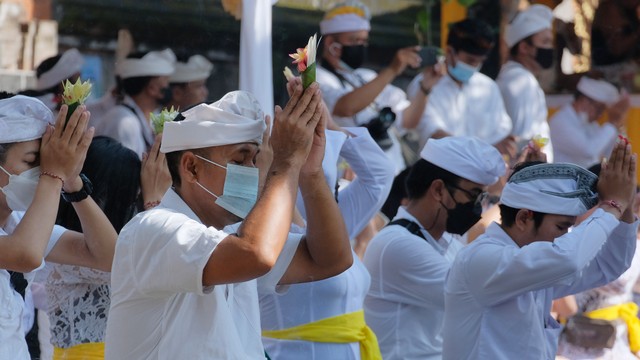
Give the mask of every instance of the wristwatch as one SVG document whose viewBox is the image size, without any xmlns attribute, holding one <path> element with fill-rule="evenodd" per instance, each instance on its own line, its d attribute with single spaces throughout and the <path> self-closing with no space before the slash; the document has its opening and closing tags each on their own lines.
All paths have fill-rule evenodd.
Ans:
<svg viewBox="0 0 640 360">
<path fill-rule="evenodd" d="M 81 201 L 85 199 L 90 195 L 91 195 L 93 190 L 93 186 L 89 179 L 85 175 L 81 173 L 79 175 L 83 183 L 83 187 L 79 191 L 71 193 L 65 192 L 63 189 L 62 194 L 63 199 L 68 202 L 77 202 Z"/>
</svg>

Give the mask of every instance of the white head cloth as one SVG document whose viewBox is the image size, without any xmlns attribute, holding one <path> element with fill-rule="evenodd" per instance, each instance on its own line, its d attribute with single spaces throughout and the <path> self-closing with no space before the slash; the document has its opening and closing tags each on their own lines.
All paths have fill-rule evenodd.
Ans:
<svg viewBox="0 0 640 360">
<path fill-rule="evenodd" d="M 499 177 L 504 175 L 506 171 L 504 160 L 496 148 L 485 142 L 474 137 L 461 136 L 440 138 L 438 139 L 431 139 L 427 142 L 420 155 L 425 160 L 435 165 L 456 175 L 473 182 L 484 185 L 491 185 L 498 181 Z"/>
<path fill-rule="evenodd" d="M 501 204 L 517 209 L 526 209 L 542 213 L 572 216 L 579 216 L 597 204 L 597 195 L 591 190 L 598 179 L 596 175 L 577 165 L 565 163 L 544 163 L 525 168 L 512 175 L 503 189 L 501 196 Z"/>
<path fill-rule="evenodd" d="M 364 31 L 368 31 L 371 29 L 370 22 L 370 14 L 368 8 L 363 4 L 358 1 L 351 0 L 336 5 L 326 12 L 320 24 L 320 31 L 322 35 L 366 30 Z"/>
<path fill-rule="evenodd" d="M 41 76 L 37 78 L 36 90 L 45 90 L 50 88 L 73 76 L 74 74 L 79 73 L 84 63 L 84 59 L 78 50 L 73 48 L 64 52 L 56 64 L 49 70 L 41 74 Z"/>
<path fill-rule="evenodd" d="M 121 60 L 116 63 L 116 73 L 121 79 L 125 79 L 133 77 L 154 76 L 169 76 L 174 72 L 176 59 L 175 55 L 171 49 L 167 49 L 160 51 L 150 51 L 141 58 L 126 58 Z"/>
<path fill-rule="evenodd" d="M 577 85 L 577 90 L 581 93 L 595 101 L 609 105 L 614 103 L 619 100 L 619 93 L 616 87 L 609 83 L 603 80 L 597 80 L 584 76 L 580 78 L 580 79 Z"/>
<path fill-rule="evenodd" d="M 28 141 L 41 138 L 46 129 L 47 125 L 54 123 L 54 116 L 50 109 L 39 100 L 32 97 L 18 95 L 10 98 L 0 100 L 0 144 Z"/>
<path fill-rule="evenodd" d="M 182 113 L 184 119 L 180 121 L 165 122 L 162 138 L 161 152 L 165 153 L 182 150 L 243 143 L 248 142 L 262 144 L 263 133 L 266 127 L 264 115 L 257 100 L 251 93 L 244 91 L 232 91 L 213 104 L 200 104 Z"/>
<path fill-rule="evenodd" d="M 204 56 L 198 55 L 192 55 L 186 63 L 176 61 L 174 73 L 170 77 L 170 83 L 185 83 L 207 79 L 210 75 L 213 69 L 213 64 L 207 60 Z"/>
<path fill-rule="evenodd" d="M 530 6 L 525 10 L 517 14 L 515 18 L 506 26 L 505 33 L 505 41 L 508 47 L 510 48 L 523 39 L 534 34 L 546 29 L 551 29 L 552 25 L 553 14 L 550 8 L 544 5 L 536 4 Z"/>
</svg>

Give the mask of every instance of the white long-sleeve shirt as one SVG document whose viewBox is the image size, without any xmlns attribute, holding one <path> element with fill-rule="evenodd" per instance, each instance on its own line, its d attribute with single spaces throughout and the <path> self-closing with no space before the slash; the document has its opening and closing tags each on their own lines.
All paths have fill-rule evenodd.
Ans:
<svg viewBox="0 0 640 360">
<path fill-rule="evenodd" d="M 551 130 L 551 140 L 553 143 L 554 158 L 556 162 L 562 162 L 573 163 L 586 168 L 599 163 L 601 159 L 610 153 L 615 143 L 618 132 L 615 126 L 609 123 L 601 125 L 596 122 L 590 122 L 586 119 L 581 119 L 571 104 L 567 104 L 555 113 L 551 118 L 549 122 Z"/>
<path fill-rule="evenodd" d="M 471 76 L 468 83 L 459 86 L 449 75 L 443 76 L 433 88 L 429 96 L 425 110 L 416 129 L 419 133 L 421 147 L 438 130 L 444 131 L 454 136 L 474 136 L 491 144 L 497 144 L 511 133 L 512 126 L 511 121 L 505 109 L 502 97 L 496 83 L 484 74 L 477 72 Z M 418 90 L 419 83 L 422 79 L 422 74 L 418 74 L 412 81 L 408 88 L 409 97 L 415 94 Z"/>
<path fill-rule="evenodd" d="M 529 140 L 537 135 L 546 138 L 550 138 L 550 129 L 547 121 L 548 111 L 544 92 L 540 86 L 538 81 L 533 74 L 519 63 L 514 61 L 509 61 L 502 66 L 496 81 L 501 92 L 506 110 L 513 124 L 511 134 L 521 139 Z M 554 162 L 552 140 L 542 150 L 546 153 L 548 162 Z"/>
<path fill-rule="evenodd" d="M 635 250 L 638 221 L 630 224 L 619 221 L 610 214 L 598 208 L 591 216 L 572 231 L 550 242 L 538 241 L 520 248 L 497 223 L 491 224 L 483 235 L 459 252 L 449 272 L 445 286 L 445 303 L 443 359 L 493 359 L 554 359 L 561 327 L 550 315 L 551 300 L 606 284 L 618 277 L 630 266 Z"/>
<path fill-rule="evenodd" d="M 280 330 L 360 310 L 370 285 L 370 276 L 363 264 L 354 252 L 352 266 L 341 274 L 320 281 L 290 285 L 282 292 L 269 291 L 265 288 L 260 288 L 260 311 L 263 330 Z M 344 128 L 356 136 L 344 140 L 344 134 L 327 131 L 327 152 L 325 156 L 326 166 L 334 169 L 324 169 L 330 186 L 336 182 L 336 144 L 340 153 L 357 175 L 356 179 L 338 193 L 338 205 L 343 216 L 350 239 L 356 236 L 380 208 L 388 195 L 393 179 L 393 173 L 390 162 L 364 128 Z M 271 358 L 283 360 L 312 359 L 330 359 L 353 360 L 360 359 L 359 343 L 330 343 L 274 339 L 263 337 L 264 348 Z"/>
<path fill-rule="evenodd" d="M 427 240 L 411 233 L 401 225 L 386 226 L 372 239 L 366 250 L 364 262 L 371 275 L 372 284 L 365 300 L 365 319 L 377 336 L 383 359 L 388 360 L 428 360 L 441 358 L 442 344 L 441 332 L 445 306 L 444 295 L 444 284 L 446 275 L 455 256 L 463 245 L 446 232 L 439 240 L 433 239 L 424 229 L 420 230 Z M 419 223 L 414 217 L 401 207 L 394 219 L 407 219 Z"/>
</svg>

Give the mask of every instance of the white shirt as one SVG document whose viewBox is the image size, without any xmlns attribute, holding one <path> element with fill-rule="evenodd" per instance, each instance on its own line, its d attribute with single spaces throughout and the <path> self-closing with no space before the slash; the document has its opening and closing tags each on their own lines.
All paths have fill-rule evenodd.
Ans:
<svg viewBox="0 0 640 360">
<path fill-rule="evenodd" d="M 227 236 L 227 232 L 203 225 L 190 208 L 171 188 L 163 198 L 160 206 L 136 215 L 121 231 L 116 245 L 111 281 L 112 286 L 111 303 L 107 325 L 105 359 L 191 359 L 264 359 L 264 352 L 260 337 L 260 322 L 256 279 L 240 283 L 203 287 L 202 280 L 204 267 L 218 244 Z M 273 289 L 284 273 L 294 255 L 298 242 L 290 239 L 283 250 L 275 266 L 260 285 Z"/>
<path fill-rule="evenodd" d="M 637 223 L 629 224 L 620 222 L 608 213 L 599 208 L 587 219 L 569 233 L 550 242 L 535 242 L 520 248 L 496 223 L 492 223 L 483 235 L 459 252 L 449 272 L 445 286 L 445 307 L 443 359 L 549 359 L 554 360 L 561 327 L 550 315 L 551 304 L 554 299 L 606 284 L 621 275 L 630 265 L 635 251 Z"/>
<path fill-rule="evenodd" d="M 132 98 L 126 96 L 123 101 L 104 114 L 104 115 L 95 125 L 95 132 L 96 136 L 107 136 L 119 141 L 124 146 L 132 150 L 137 153 L 139 157 L 151 147 L 154 141 L 154 136 L 151 128 L 145 115 Z"/>
<path fill-rule="evenodd" d="M 581 118 L 576 112 L 572 104 L 567 104 L 554 114 L 551 118 L 549 122 L 551 130 L 551 140 L 553 143 L 554 158 L 556 162 L 564 162 L 573 163 L 586 168 L 599 163 L 602 158 L 609 155 L 615 143 L 618 132 L 615 126 L 609 123 L 601 125 L 596 122 L 590 122 L 585 118 Z"/>
<path fill-rule="evenodd" d="M 491 144 L 497 144 L 511 133 L 512 125 L 504 106 L 503 101 L 496 83 L 484 74 L 476 72 L 471 77 L 468 83 L 461 85 L 457 83 L 448 75 L 442 77 L 433 88 L 429 96 L 428 101 L 419 123 L 416 129 L 420 136 L 420 145 L 424 146 L 426 142 L 436 131 L 441 130 L 446 132 L 453 136 L 474 136 Z M 418 86 L 423 77 L 420 73 L 412 81 L 408 88 L 409 96 L 414 95 L 419 90 Z"/>
<path fill-rule="evenodd" d="M 343 127 L 349 127 L 360 126 L 366 124 L 373 118 L 378 115 L 381 109 L 385 107 L 390 107 L 396 115 L 396 119 L 394 123 L 396 126 L 402 122 L 402 113 L 410 104 L 404 91 L 392 85 L 387 85 L 380 94 L 376 97 L 375 101 L 352 117 L 342 117 L 334 116 L 333 118 L 336 123 Z M 343 77 L 348 80 L 343 83 L 337 76 L 321 66 L 317 66 L 317 81 L 323 94 L 323 98 L 330 112 L 332 113 L 338 100 L 355 89 L 353 85 L 361 86 L 373 80 L 377 75 L 374 71 L 367 69 L 356 69 L 354 73 L 340 72 Z M 389 129 L 389 135 L 394 145 L 385 152 L 394 165 L 396 174 L 402 171 L 405 167 L 400 145 L 392 130 L 393 126 Z"/>
<path fill-rule="evenodd" d="M 0 269 L 0 360 L 31 360 L 25 339 L 25 333 L 33 322 L 33 309 L 29 317 L 24 314 L 29 310 L 25 308 L 25 302 L 20 295 L 13 288 L 10 282 L 10 275 L 6 270 Z M 0 228 L 0 235 L 5 235 L 12 234 L 24 215 L 24 212 L 12 212 L 10 215 L 4 228 Z M 46 257 L 62 235 L 67 230 L 62 227 L 55 225 L 45 252 Z M 29 273 L 24 274 L 25 279 L 29 282 L 28 288 L 35 277 L 36 271 L 44 266 L 44 260 L 42 265 L 37 269 Z"/>
<path fill-rule="evenodd" d="M 537 135 L 546 138 L 550 138 L 550 129 L 547 121 L 548 111 L 545 96 L 543 91 L 534 75 L 519 63 L 514 61 L 509 61 L 503 65 L 499 74 L 496 80 L 502 94 L 507 112 L 513 123 L 513 128 L 511 134 L 524 140 L 529 140 Z M 552 140 L 543 149 L 547 157 L 548 162 L 553 162 L 553 155 Z"/>
<path fill-rule="evenodd" d="M 107 113 L 113 108 L 117 105 L 116 97 L 112 93 L 110 88 L 101 98 L 97 99 L 91 101 L 86 103 L 86 108 L 91 114 L 89 122 L 89 126 L 95 126 L 101 122 L 105 115 Z"/>
<path fill-rule="evenodd" d="M 260 310 L 263 330 L 280 330 L 360 310 L 369 287 L 370 277 L 364 265 L 353 252 L 353 265 L 341 274 L 319 281 L 289 285 L 283 292 L 260 291 Z M 334 152 L 338 150 L 357 175 L 356 179 L 338 193 L 338 205 L 344 218 L 349 238 L 355 237 L 369 221 L 382 205 L 388 195 L 393 179 L 393 174 L 390 170 L 390 162 L 364 128 L 346 128 L 352 133 L 358 136 L 348 138 L 342 143 L 335 138 L 335 132 L 328 132 L 327 139 L 330 155 L 325 156 L 325 160 L 333 158 L 333 172 L 327 178 L 330 184 L 335 183 L 336 156 Z M 262 337 L 266 351 L 272 359 L 286 360 L 311 359 L 330 359 L 353 360 L 360 359 L 359 343 L 333 343 L 281 340 Z M 332 144 L 341 145 L 341 149 L 332 149 Z M 300 206 L 304 205 L 300 200 Z"/>
<path fill-rule="evenodd" d="M 455 256 L 464 245 L 445 232 L 441 239 L 436 240 L 421 226 L 421 231 L 427 240 L 412 234 L 405 228 L 399 225 L 392 225 L 384 228 L 372 239 L 365 252 L 364 262 L 371 275 L 372 284 L 365 300 L 365 318 L 377 337 L 384 360 L 441 359 L 442 343 L 441 331 L 444 312 L 444 283 L 446 274 Z M 404 207 L 400 207 L 395 219 L 407 219 L 421 225 Z"/>
</svg>

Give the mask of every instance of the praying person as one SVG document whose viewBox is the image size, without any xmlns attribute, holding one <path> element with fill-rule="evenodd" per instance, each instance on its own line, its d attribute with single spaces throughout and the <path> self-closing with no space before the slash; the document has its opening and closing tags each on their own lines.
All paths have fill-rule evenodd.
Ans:
<svg viewBox="0 0 640 360">
<path fill-rule="evenodd" d="M 505 172 L 505 163 L 498 150 L 489 144 L 476 138 L 463 136 L 429 140 L 421 153 L 421 159 L 413 165 L 406 179 L 408 202 L 406 206 L 401 206 L 394 220 L 372 239 L 365 253 L 364 263 L 371 276 L 371 287 L 365 301 L 365 318 L 377 336 L 383 358 L 391 360 L 420 359 L 440 359 L 442 355 L 442 337 L 441 332 L 445 306 L 444 295 L 444 286 L 446 275 L 456 255 L 464 245 L 451 234 L 462 235 L 481 218 L 482 206 L 487 199 L 487 187 L 495 183 Z"/>
<path fill-rule="evenodd" d="M 52 113 L 41 101 L 31 97 L 16 96 L 0 100 L 0 186 L 0 306 L 0 360 L 27 360 L 31 358 L 25 340 L 25 334 L 31 327 L 34 315 L 29 313 L 24 301 L 36 271 L 43 266 L 43 259 L 57 263 L 90 267 L 105 271 L 111 270 L 116 233 L 107 218 L 90 196 L 92 188 L 87 178 L 80 173 L 94 130 L 86 128 L 90 116 L 83 106 L 79 106 L 66 123 L 67 106 L 63 105 L 55 121 Z M 55 223 L 61 192 L 64 200 L 72 204 L 80 220 L 83 233 L 69 231 Z"/>
<path fill-rule="evenodd" d="M 276 107 L 273 131 L 265 130 L 265 118 L 255 97 L 245 91 L 234 91 L 212 104 L 200 104 L 178 115 L 182 120 L 164 123 L 161 150 L 165 155 L 174 184 L 158 206 L 138 215 L 122 229 L 117 243 L 112 275 L 112 296 L 106 336 L 106 359 L 264 359 L 258 299 L 258 287 L 275 291 L 276 286 L 324 279 L 336 275 L 352 265 L 352 257 L 344 222 L 322 172 L 325 141 L 322 117 L 322 96 L 315 82 L 305 90 L 298 84 L 284 109 Z M 309 206 L 307 210 L 307 230 L 305 235 L 289 234 L 298 187 Z M 257 161 L 265 162 L 268 169 L 262 192 L 258 197 L 259 181 Z M 234 231 L 222 230 L 240 221 L 241 225 Z"/>
<path fill-rule="evenodd" d="M 614 148 L 609 160 L 603 167 L 599 177 L 579 166 L 570 164 L 525 163 L 515 169 L 504 188 L 501 197 L 501 224 L 492 223 L 484 234 L 459 252 L 448 274 L 445 286 L 445 310 L 443 334 L 443 359 L 555 359 L 561 325 L 550 315 L 552 300 L 606 284 L 618 278 L 630 265 L 635 252 L 637 223 L 633 211 L 636 183 L 636 155 L 631 153 L 631 147 L 621 140 Z M 599 209 L 568 233 L 577 217 L 597 205 Z M 597 185 L 598 194 L 591 191 Z"/>
</svg>

